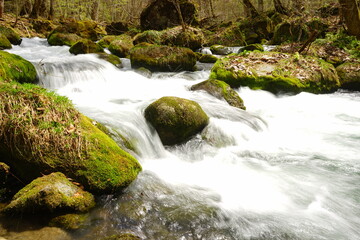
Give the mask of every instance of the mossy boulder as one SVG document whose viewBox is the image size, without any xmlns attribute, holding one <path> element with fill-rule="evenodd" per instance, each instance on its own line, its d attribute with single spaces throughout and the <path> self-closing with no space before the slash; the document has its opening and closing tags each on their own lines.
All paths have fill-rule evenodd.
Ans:
<svg viewBox="0 0 360 240">
<path fill-rule="evenodd" d="M 68 99 L 55 94 L 35 85 L 27 84 L 23 85 L 3 83 L 0 82 L 0 106 L 0 161 L 9 165 L 16 176 L 24 182 L 28 182 L 44 174 L 55 172 L 62 172 L 84 186 L 86 190 L 96 193 L 102 194 L 116 192 L 126 187 L 134 180 L 141 169 L 140 165 L 135 158 L 123 150 L 108 136 L 96 127 L 90 119 L 79 113 Z"/>
<path fill-rule="evenodd" d="M 335 68 L 330 64 L 318 58 L 307 56 L 302 56 L 298 54 L 289 54 L 274 52 L 259 52 L 250 52 L 246 55 L 233 55 L 225 57 L 217 61 L 212 69 L 210 78 L 221 80 L 227 83 L 232 87 L 247 86 L 253 89 L 261 89 L 276 93 L 282 92 L 289 93 L 297 93 L 303 91 L 315 93 L 325 93 L 332 92 L 339 88 L 340 84 Z"/>
<path fill-rule="evenodd" d="M 200 48 L 201 48 L 204 43 L 204 35 L 201 29 L 197 28 L 189 27 L 187 27 L 185 31 L 183 30 L 181 26 L 177 26 L 177 27 L 167 29 L 162 31 L 161 40 L 162 38 L 162 44 L 164 45 L 177 46 L 191 48 L 189 49 L 196 50 Z"/>
<path fill-rule="evenodd" d="M 46 212 L 52 213 L 65 211 L 74 212 L 78 211 L 82 212 L 86 211 L 95 206 L 94 196 L 89 193 L 84 191 L 79 187 L 69 181 L 64 174 L 57 172 L 36 179 L 22 189 L 15 195 L 10 203 L 4 208 L 2 212 L 8 214 L 16 214 Z"/>
<path fill-rule="evenodd" d="M 144 42 L 146 43 L 155 44 L 161 45 L 162 40 L 162 36 L 163 32 L 161 31 L 152 30 L 148 30 L 138 34 L 134 37 L 133 43 L 136 45 Z"/>
<path fill-rule="evenodd" d="M 67 230 L 77 230 L 85 226 L 86 221 L 87 222 L 89 215 L 87 214 L 78 214 L 70 213 L 72 214 L 67 214 L 58 216 L 52 219 L 51 220 L 48 226 L 61 228 Z"/>
<path fill-rule="evenodd" d="M 16 81 L 22 83 L 33 83 L 37 82 L 37 74 L 34 66 L 29 62 L 21 57 L 17 55 L 2 51 L 0 51 L 0 82 L 3 81 L 9 82 L 12 81 Z"/>
<path fill-rule="evenodd" d="M 6 36 L 0 33 L 0 50 L 9 49 L 13 48 L 12 47 L 12 46 L 10 42 L 6 37 Z"/>
<path fill-rule="evenodd" d="M 108 35 L 119 35 L 123 34 L 128 31 L 129 31 L 129 27 L 127 23 L 119 21 L 120 22 L 111 22 L 110 24 L 106 25 L 105 30 L 106 31 Z"/>
<path fill-rule="evenodd" d="M 255 50 L 263 52 L 264 51 L 264 47 L 260 44 L 252 44 L 248 45 L 244 47 L 239 50 L 239 53 L 246 51 L 255 51 Z"/>
<path fill-rule="evenodd" d="M 220 44 L 218 45 L 235 46 L 241 46 L 245 45 L 245 36 L 241 28 L 240 23 L 234 23 L 227 27 L 217 31 L 214 33 L 207 34 L 205 45 L 210 46 Z"/>
<path fill-rule="evenodd" d="M 115 40 L 117 36 L 113 35 L 108 35 L 106 36 L 105 36 L 102 38 L 97 42 L 100 46 L 104 48 L 108 48 L 111 42 Z"/>
<path fill-rule="evenodd" d="M 132 68 L 136 69 L 142 67 L 146 68 L 152 71 L 172 71 L 170 72 L 179 71 L 192 71 L 196 63 L 196 57 L 195 53 L 191 50 L 187 48 L 175 47 L 153 45 L 152 46 L 138 47 L 133 48 L 130 53 L 130 57 Z"/>
<path fill-rule="evenodd" d="M 108 48 L 111 53 L 119 57 L 121 57 L 123 58 L 128 56 L 130 51 L 130 49 L 134 47 L 133 42 L 131 36 L 129 36 L 125 34 L 124 34 L 115 38 L 110 44 Z"/>
<path fill-rule="evenodd" d="M 262 15 L 260 15 L 254 18 L 248 18 L 239 22 L 239 26 L 244 36 L 244 38 L 247 44 L 260 43 L 263 39 L 267 39 L 268 41 L 271 37 L 274 30 L 274 28 L 272 20 L 266 16 Z"/>
<path fill-rule="evenodd" d="M 0 25 L 0 34 L 3 34 L 9 40 L 11 44 L 16 45 L 20 45 L 22 41 L 22 40 L 19 34 L 15 32 L 15 30 L 13 28 Z"/>
<path fill-rule="evenodd" d="M 31 21 L 33 29 L 38 33 L 40 33 L 46 36 L 47 35 L 56 28 L 52 21 L 45 19 L 32 19 Z"/>
<path fill-rule="evenodd" d="M 211 52 L 216 55 L 227 55 L 232 53 L 231 49 L 229 47 L 221 45 L 212 45 L 210 48 Z"/>
<path fill-rule="evenodd" d="M 49 44 L 53 46 L 62 46 L 64 45 L 71 46 L 83 38 L 73 33 L 53 33 L 49 35 L 48 39 L 47 39 Z"/>
<path fill-rule="evenodd" d="M 77 55 L 79 54 L 96 53 L 100 53 L 104 52 L 104 49 L 98 44 L 88 39 L 81 39 L 69 48 L 70 53 Z"/>
<path fill-rule="evenodd" d="M 300 21 L 294 21 L 292 22 L 286 21 L 281 23 L 276 26 L 274 31 L 274 35 L 271 41 L 272 44 L 279 44 L 287 42 L 299 42 L 306 41 L 309 37 L 309 30 L 306 24 Z"/>
<path fill-rule="evenodd" d="M 98 53 L 96 54 L 98 58 L 102 59 L 109 62 L 115 66 L 119 68 L 122 68 L 123 66 L 121 59 L 115 55 L 111 54 L 103 53 Z"/>
<path fill-rule="evenodd" d="M 75 34 L 82 38 L 91 39 L 89 40 L 96 41 L 100 39 L 107 34 L 104 28 L 96 22 L 94 21 L 89 20 L 79 21 L 72 20 L 67 22 L 63 22 L 62 25 L 53 30 L 50 34 L 50 36 L 55 33 L 71 34 Z"/>
<path fill-rule="evenodd" d="M 199 62 L 204 63 L 215 63 L 218 59 L 219 58 L 215 56 L 210 54 L 201 54 L 200 52 L 200 55 L 198 59 Z"/>
<path fill-rule="evenodd" d="M 178 13 L 174 4 L 171 0 L 155 0 L 150 3 L 142 12 L 140 18 L 140 23 L 142 30 L 161 30 L 169 28 L 176 26 L 181 25 Z M 191 2 L 187 0 L 179 1 L 180 5 L 180 9 L 184 22 L 189 25 L 196 23 L 196 13 L 197 13 L 195 5 Z"/>
<path fill-rule="evenodd" d="M 202 90 L 219 99 L 224 99 L 231 106 L 245 110 L 246 108 L 243 101 L 235 90 L 234 90 L 226 83 L 222 81 L 211 79 L 209 80 L 208 80 L 192 86 L 190 90 L 197 91 Z"/>
<path fill-rule="evenodd" d="M 338 74 L 340 79 L 341 84 L 341 88 L 342 88 L 355 91 L 360 91 L 360 62 L 349 62 L 341 65 L 336 68 Z"/>
<path fill-rule="evenodd" d="M 106 237 L 101 240 L 141 240 L 141 238 L 132 234 L 128 233 L 123 233 L 125 234 L 114 235 L 107 237 Z"/>
<path fill-rule="evenodd" d="M 203 128 L 207 126 L 209 119 L 205 112 L 202 109 L 199 104 L 193 101 L 176 97 L 162 97 L 148 106 L 145 110 L 145 117 L 156 130 L 163 144 L 170 145 L 181 143 L 187 140 L 192 136 L 202 131 Z"/>
</svg>

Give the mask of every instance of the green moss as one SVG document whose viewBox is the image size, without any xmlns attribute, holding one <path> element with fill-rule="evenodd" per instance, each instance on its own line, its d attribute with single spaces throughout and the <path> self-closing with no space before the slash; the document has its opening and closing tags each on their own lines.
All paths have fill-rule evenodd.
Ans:
<svg viewBox="0 0 360 240">
<path fill-rule="evenodd" d="M 10 165 L 19 177 L 25 181 L 31 180 L 43 173 L 50 173 L 56 171 L 60 171 L 71 177 L 91 191 L 99 193 L 108 193 L 118 191 L 130 184 L 141 170 L 141 166 L 134 157 L 124 151 L 108 136 L 93 125 L 92 121 L 75 110 L 72 104 L 67 98 L 58 96 L 53 93 L 34 85 L 21 85 L 0 83 L 0 100 L 6 104 L 0 105 L 0 126 L 2 130 L 0 136 L 0 159 Z"/>
<path fill-rule="evenodd" d="M 129 54 L 130 49 L 134 47 L 131 37 L 125 34 L 124 34 L 117 37 L 116 38 L 116 39 L 111 42 L 108 48 L 111 53 L 119 57 L 121 57 L 123 58 L 128 56 Z"/>
<path fill-rule="evenodd" d="M 145 42 L 153 44 L 161 44 L 162 40 L 162 32 L 160 31 L 150 30 L 146 30 L 148 31 L 145 31 L 136 35 L 134 38 L 134 43 L 135 45 L 140 43 Z"/>
<path fill-rule="evenodd" d="M 7 49 L 11 49 L 12 47 L 11 43 L 10 42 L 6 37 L 6 36 L 0 33 L 0 50 Z"/>
<path fill-rule="evenodd" d="M 174 46 L 186 47 L 191 49 L 194 50 L 201 48 L 204 43 L 204 35 L 201 29 L 189 27 L 184 31 L 181 26 L 177 26 L 177 27 L 167 29 L 162 31 L 161 40 L 161 44 L 165 45 Z"/>
<path fill-rule="evenodd" d="M 64 45 L 71 46 L 81 39 L 82 38 L 77 35 L 72 33 L 52 33 L 54 34 L 50 34 L 48 38 L 48 43 L 53 46 L 62 46 Z"/>
<path fill-rule="evenodd" d="M 211 79 L 209 80 L 208 80 L 192 86 L 190 90 L 203 90 L 207 92 L 213 96 L 220 99 L 223 99 L 229 103 L 229 105 L 245 110 L 244 102 L 243 101 L 237 93 L 237 92 L 232 89 L 231 88 L 228 84 L 222 81 Z"/>
<path fill-rule="evenodd" d="M 16 45 L 20 45 L 22 40 L 20 36 L 16 33 L 14 29 L 10 27 L 7 27 L 0 25 L 0 33 L 4 35 L 11 43 L 12 44 Z"/>
<path fill-rule="evenodd" d="M 31 63 L 19 56 L 2 51 L 0 51 L 0 82 L 3 81 L 16 81 L 22 83 L 35 83 L 37 80 L 37 75 L 36 71 L 34 67 Z"/>
<path fill-rule="evenodd" d="M 205 45 L 209 46 L 217 44 L 229 46 L 241 46 L 245 45 L 245 37 L 244 33 L 243 33 L 239 23 L 237 23 L 230 26 L 219 32 L 212 34 L 210 34 L 207 38 Z"/>
<path fill-rule="evenodd" d="M 108 48 L 111 42 L 115 40 L 116 38 L 116 36 L 114 35 L 109 35 L 104 37 L 98 42 L 99 45 L 104 48 Z"/>
<path fill-rule="evenodd" d="M 201 56 L 199 58 L 199 62 L 204 63 L 214 63 L 219 59 L 215 56 L 210 54 L 201 54 Z"/>
<path fill-rule="evenodd" d="M 129 233 L 126 233 L 118 235 L 114 235 L 101 239 L 104 240 L 141 240 L 141 238 Z"/>
<path fill-rule="evenodd" d="M 145 110 L 145 117 L 154 127 L 157 131 L 163 143 L 167 145 L 171 145 L 183 142 L 195 134 L 201 131 L 208 123 L 208 117 L 199 105 L 198 103 L 185 99 L 174 97 L 163 97 L 148 106 Z"/>
<path fill-rule="evenodd" d="M 240 52 L 249 51 L 255 51 L 255 50 L 263 52 L 264 51 L 264 47 L 260 44 L 251 44 L 244 47 L 245 48 L 240 49 L 239 54 Z"/>
<path fill-rule="evenodd" d="M 212 70 L 210 78 L 224 81 L 233 87 L 247 86 L 253 89 L 263 89 L 274 93 L 285 92 L 291 92 L 296 93 L 302 91 L 317 93 L 324 93 L 336 90 L 339 86 L 339 81 L 333 66 L 319 59 L 311 57 L 302 57 L 298 55 L 287 55 L 282 53 L 270 52 L 250 52 L 247 56 L 235 55 L 223 58 L 216 62 Z"/>
<path fill-rule="evenodd" d="M 285 21 L 285 22 L 278 24 L 275 28 L 274 35 L 272 40 L 272 44 L 280 44 L 286 42 L 299 42 L 307 40 L 309 36 L 309 32 L 308 28 L 304 23 L 297 21 L 289 22 Z"/>
<path fill-rule="evenodd" d="M 119 68 L 122 68 L 123 67 L 122 62 L 120 58 L 112 54 L 102 53 L 97 53 L 97 56 L 101 59 L 105 60 L 109 62 L 115 66 Z"/>
<path fill-rule="evenodd" d="M 95 201 L 93 195 L 82 190 L 68 180 L 64 174 L 57 172 L 59 173 L 54 173 L 36 179 L 22 189 L 14 196 L 12 201 L 5 208 L 3 212 L 8 214 L 25 213 L 30 213 L 43 211 L 47 212 L 70 211 L 86 211 L 95 206 Z"/>
<path fill-rule="evenodd" d="M 49 226 L 54 227 L 58 227 L 67 230 L 77 230 L 83 227 L 84 227 L 85 223 L 87 220 L 89 216 L 86 214 L 65 214 L 67 215 L 62 215 L 54 218 L 50 221 Z"/>
<path fill-rule="evenodd" d="M 345 63 L 337 67 L 336 69 L 340 79 L 341 85 L 342 88 L 351 90 L 360 91 L 360 63 L 358 62 L 348 62 L 350 63 Z"/>
<path fill-rule="evenodd" d="M 99 53 L 104 52 L 104 49 L 99 45 L 88 39 L 81 39 L 73 45 L 72 45 L 70 49 L 69 48 L 70 53 L 77 55 L 78 54 L 95 53 Z"/>
</svg>

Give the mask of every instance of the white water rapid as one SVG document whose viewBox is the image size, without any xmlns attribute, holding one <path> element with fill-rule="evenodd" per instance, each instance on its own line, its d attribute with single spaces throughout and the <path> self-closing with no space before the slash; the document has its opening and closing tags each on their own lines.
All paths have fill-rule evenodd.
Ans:
<svg viewBox="0 0 360 240">
<path fill-rule="evenodd" d="M 99 206 L 91 212 L 90 220 L 84 228 L 73 233 L 73 239 L 98 239 L 116 233 L 131 232 L 144 239 L 215 240 L 219 239 L 274 240 L 359 240 L 360 235 L 360 93 L 340 91 L 332 94 L 318 95 L 303 93 L 293 96 L 276 96 L 263 91 L 254 91 L 247 88 L 236 89 L 245 102 L 248 111 L 238 110 L 204 92 L 191 92 L 189 87 L 208 78 L 211 65 L 201 65 L 202 71 L 173 73 L 156 73 L 147 78 L 131 70 L 128 60 L 124 60 L 125 69 L 119 69 L 91 54 L 74 56 L 68 52 L 68 47 L 49 47 L 45 39 L 23 39 L 21 46 L 15 46 L 10 52 L 23 56 L 36 66 L 39 77 L 39 84 L 71 99 L 81 112 L 111 128 L 118 130 L 135 145 L 135 155 L 143 166 L 143 171 L 135 182 L 120 196 L 105 196 L 99 199 Z M 202 133 L 184 144 L 172 147 L 164 147 L 156 133 L 143 118 L 144 109 L 153 101 L 164 96 L 177 96 L 197 101 L 210 117 L 210 124 Z"/>
</svg>

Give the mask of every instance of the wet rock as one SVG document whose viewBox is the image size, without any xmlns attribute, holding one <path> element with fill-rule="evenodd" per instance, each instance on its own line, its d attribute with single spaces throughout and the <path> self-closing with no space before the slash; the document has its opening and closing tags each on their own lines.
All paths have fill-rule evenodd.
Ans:
<svg viewBox="0 0 360 240">
<path fill-rule="evenodd" d="M 2 51 L 0 51 L 0 66 L 1 64 L 0 73 L 0 83 L 3 81 L 9 82 L 10 81 L 16 81 L 22 83 L 36 83 L 37 81 L 37 74 L 34 66 L 29 62 L 21 57 L 17 55 Z"/>
<path fill-rule="evenodd" d="M 123 233 L 125 234 L 114 235 L 101 239 L 103 240 L 141 240 L 141 238 L 132 234 L 128 233 Z"/>
<path fill-rule="evenodd" d="M 62 46 L 64 45 L 71 46 L 81 39 L 82 38 L 73 33 L 53 33 L 49 35 L 48 39 L 47 39 L 49 44 L 53 46 Z"/>
<path fill-rule="evenodd" d="M 219 99 L 223 99 L 231 105 L 231 106 L 239 108 L 245 110 L 244 102 L 243 101 L 240 97 L 237 92 L 232 89 L 229 85 L 222 81 L 214 80 L 208 80 L 192 86 L 190 89 L 194 91 L 203 90 L 210 94 L 211 95 Z"/>
<path fill-rule="evenodd" d="M 85 224 L 88 219 L 88 215 L 86 214 L 65 214 L 67 215 L 62 215 L 54 218 L 50 221 L 49 226 L 54 227 L 56 227 L 67 230 L 76 230 L 81 228 L 85 226 Z"/>
<path fill-rule="evenodd" d="M 260 52 L 254 51 L 245 56 L 239 55 L 228 56 L 221 59 L 216 62 L 212 70 L 210 78 L 221 80 L 227 83 L 232 87 L 247 86 L 253 89 L 261 89 L 276 93 L 297 93 L 303 91 L 315 93 L 325 93 L 332 92 L 339 88 L 340 84 L 335 68 L 330 64 L 318 58 L 307 56 L 304 57 L 298 54 L 288 54 L 273 52 Z"/>
<path fill-rule="evenodd" d="M 216 55 L 227 55 L 232 53 L 231 49 L 228 47 L 221 45 L 212 45 L 210 48 L 211 52 Z"/>
<path fill-rule="evenodd" d="M 252 44 L 245 46 L 246 47 L 240 49 L 238 53 L 240 53 L 246 51 L 255 51 L 255 50 L 263 52 L 264 51 L 264 47 L 260 44 Z"/>
<path fill-rule="evenodd" d="M 12 46 L 10 42 L 6 37 L 6 36 L 0 33 L 0 50 L 9 49 L 13 48 L 12 47 Z"/>
<path fill-rule="evenodd" d="M 176 97 L 163 97 L 149 105 L 145 110 L 145 117 L 157 131 L 164 145 L 171 145 L 181 143 L 187 140 L 192 136 L 200 132 L 208 123 L 209 118 L 202 109 L 199 104 L 193 101 Z"/>
<path fill-rule="evenodd" d="M 191 27 L 187 27 L 185 31 L 183 30 L 181 26 L 177 26 L 177 27 L 166 29 L 168 30 L 163 30 L 161 36 L 162 42 L 160 42 L 164 45 L 177 46 L 191 48 L 189 49 L 196 50 L 200 48 L 201 48 L 204 43 L 204 35 L 201 29 Z"/>
<path fill-rule="evenodd" d="M 72 45 L 70 49 L 69 48 L 70 53 L 77 55 L 79 54 L 96 53 L 100 53 L 104 52 L 104 49 L 99 45 L 90 40 L 86 39 L 81 39 L 73 45 Z"/>
<path fill-rule="evenodd" d="M 152 76 L 152 72 L 149 70 L 143 67 L 141 67 L 137 69 L 136 68 L 135 72 L 138 73 L 143 76 L 147 78 L 151 78 Z"/>
<path fill-rule="evenodd" d="M 164 46 L 150 45 L 152 46 L 141 46 L 133 48 L 130 53 L 130 57 L 132 68 L 136 69 L 142 67 L 146 68 L 152 71 L 169 71 L 173 72 L 178 71 L 192 71 L 196 63 L 196 56 L 194 52 L 187 48 L 174 47 Z"/>
<path fill-rule="evenodd" d="M 129 36 L 125 34 L 124 34 L 115 38 L 110 44 L 108 48 L 111 53 L 119 57 L 123 58 L 128 56 L 130 51 L 130 49 L 134 47 L 133 42 L 131 36 Z"/>
<path fill-rule="evenodd" d="M 219 58 L 215 56 L 210 54 L 201 54 L 199 58 L 198 59 L 199 62 L 204 63 L 215 63 L 218 59 Z"/>
<path fill-rule="evenodd" d="M 72 212 L 81 211 L 81 212 L 86 211 L 95 206 L 95 201 L 93 196 L 89 193 L 84 191 L 80 188 L 69 181 L 63 173 L 53 173 L 36 179 L 22 189 L 15 195 L 10 203 L 1 211 L 6 214 L 21 214 L 25 213 L 30 214 L 40 212 L 48 212 L 52 213 L 55 212 L 68 211 Z"/>
<path fill-rule="evenodd" d="M 16 45 L 20 45 L 22 41 L 22 40 L 19 34 L 15 32 L 15 30 L 13 28 L 0 25 L 0 34 L 3 34 L 9 40 L 11 44 Z"/>
<path fill-rule="evenodd" d="M 47 227 L 36 230 L 29 230 L 21 232 L 10 232 L 6 235 L 5 236 L 6 240 L 28 240 L 32 239 L 41 240 L 50 240 L 48 239 L 55 240 L 70 240 L 72 239 L 70 235 L 66 232 L 65 231 L 58 228 L 52 227 Z"/>
<path fill-rule="evenodd" d="M 341 65 L 336 68 L 338 74 L 340 79 L 341 87 L 342 88 L 354 91 L 360 91 L 360 62 L 349 62 Z"/>
<path fill-rule="evenodd" d="M 111 63 L 115 66 L 119 68 L 123 68 L 123 65 L 121 59 L 115 55 L 111 54 L 103 53 L 97 53 L 98 58 L 105 60 Z"/>
<path fill-rule="evenodd" d="M 172 1 L 168 0 L 155 0 L 150 3 L 142 12 L 140 18 L 140 25 L 143 30 L 161 30 L 169 28 L 176 26 L 181 25 L 175 6 Z M 189 25 L 196 23 L 196 8 L 194 4 L 189 1 L 185 0 L 180 2 L 180 7 L 183 18 L 185 23 Z"/>
</svg>

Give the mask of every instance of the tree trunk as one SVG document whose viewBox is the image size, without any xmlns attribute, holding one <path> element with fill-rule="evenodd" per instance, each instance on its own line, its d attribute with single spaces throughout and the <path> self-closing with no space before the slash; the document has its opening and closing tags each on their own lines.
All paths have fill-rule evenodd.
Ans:
<svg viewBox="0 0 360 240">
<path fill-rule="evenodd" d="M 54 16 L 54 8 L 55 0 L 50 0 L 50 6 L 48 19 L 51 20 L 53 20 Z"/>
<path fill-rule="evenodd" d="M 0 18 L 3 18 L 4 8 L 4 0 L 0 0 Z"/>
<path fill-rule="evenodd" d="M 274 5 L 276 12 L 281 13 L 279 14 L 289 15 L 288 11 L 283 5 L 280 0 L 273 0 Z"/>
<path fill-rule="evenodd" d="M 44 0 L 35 0 L 33 6 L 32 10 L 29 16 L 29 17 L 33 19 L 37 19 L 40 15 L 44 15 L 46 11 L 46 7 L 45 2 Z"/>
<path fill-rule="evenodd" d="M 258 16 L 259 14 L 256 9 L 250 1 L 251 0 L 243 0 L 243 3 L 245 8 L 245 12 L 246 12 L 248 17 L 254 18 Z"/>
<path fill-rule="evenodd" d="M 98 16 L 99 4 L 99 0 L 95 0 L 92 5 L 91 14 L 91 19 L 95 21 L 98 21 Z"/>
<path fill-rule="evenodd" d="M 179 19 L 182 26 L 183 31 L 185 32 L 186 30 L 186 25 L 183 18 L 180 5 L 179 0 L 172 0 L 173 3 L 175 7 L 178 14 Z"/>
<path fill-rule="evenodd" d="M 357 0 L 339 0 L 339 2 L 341 6 L 341 12 L 342 16 L 345 20 L 345 23 L 349 34 L 356 36 L 359 40 L 360 38 L 360 16 L 359 7 L 356 1 Z"/>
<path fill-rule="evenodd" d="M 216 17 L 215 14 L 213 5 L 213 1 L 211 0 L 209 0 L 210 9 L 212 17 L 215 18 Z"/>
<path fill-rule="evenodd" d="M 259 0 L 257 1 L 258 5 L 258 11 L 261 13 L 265 12 L 264 11 L 264 0 Z"/>
</svg>

